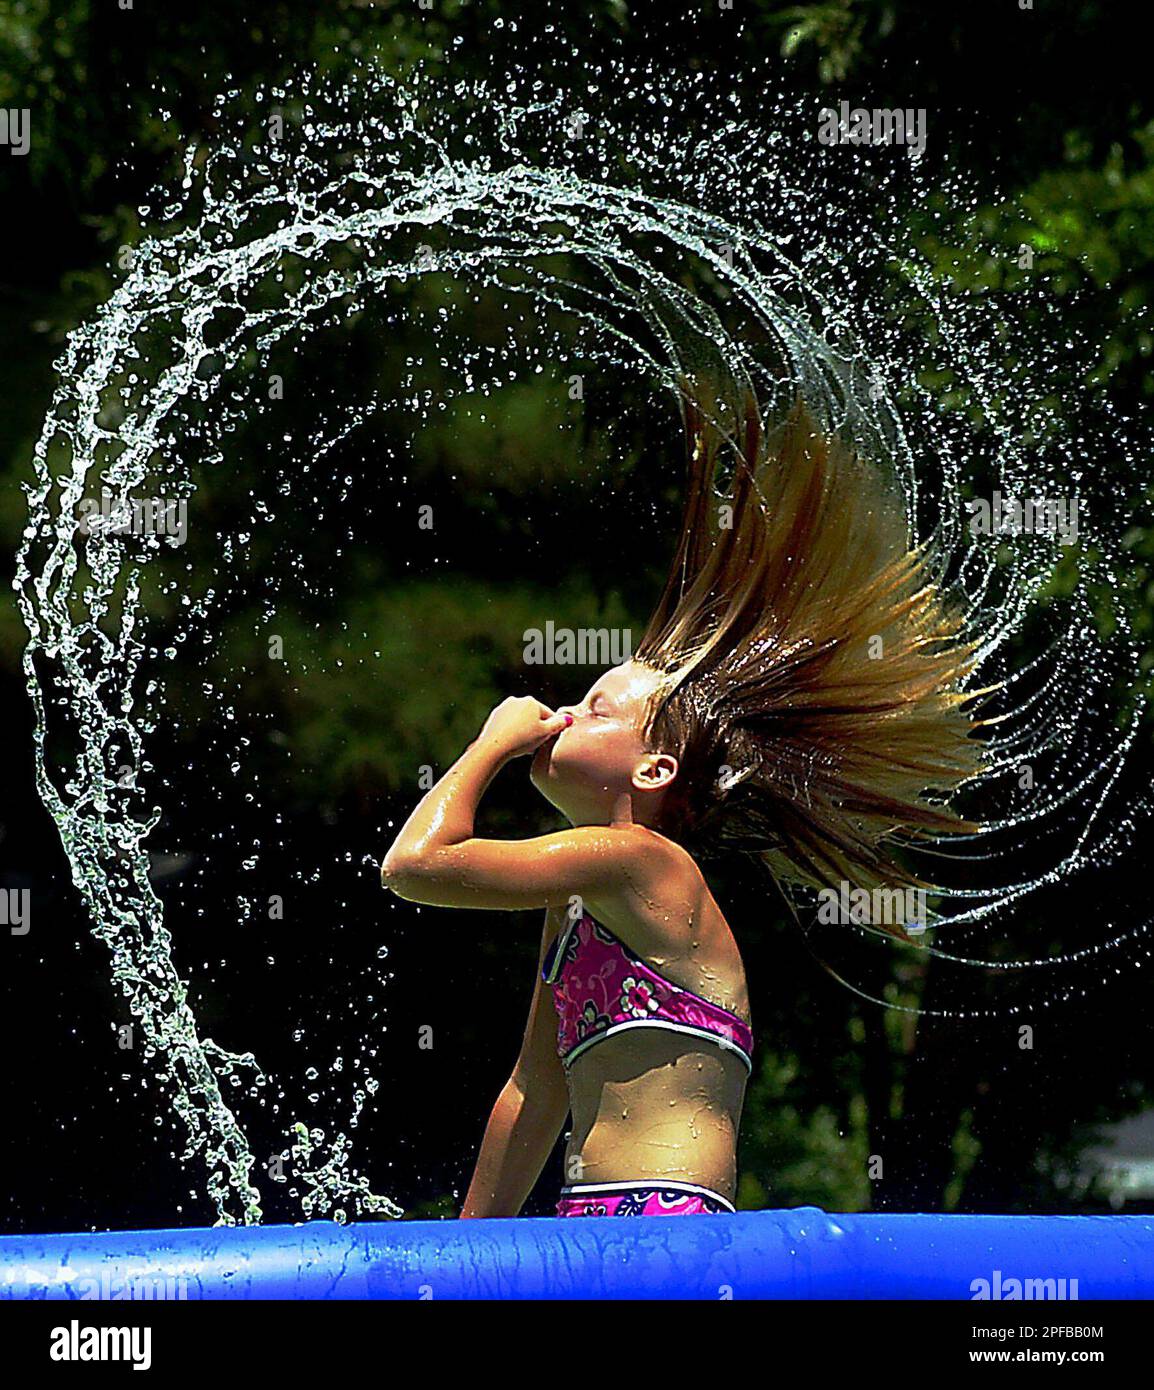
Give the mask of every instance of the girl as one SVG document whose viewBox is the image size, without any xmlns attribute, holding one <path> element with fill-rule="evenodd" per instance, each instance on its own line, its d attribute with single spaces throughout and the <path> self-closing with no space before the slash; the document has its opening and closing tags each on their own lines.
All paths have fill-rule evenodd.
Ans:
<svg viewBox="0 0 1154 1390">
<path fill-rule="evenodd" d="M 722 424 L 730 409 L 718 398 L 711 416 L 682 381 L 689 459 L 687 495 L 680 539 L 665 589 L 632 659 L 602 675 L 578 703 L 555 711 L 529 697 L 506 699 L 491 713 L 477 738 L 413 812 L 384 859 L 382 881 L 409 901 L 448 907 L 546 909 L 536 983 L 520 1055 L 491 1113 L 461 1216 L 516 1216 L 571 1112 L 560 1216 L 721 1213 L 735 1210 L 737 1137 L 754 1044 L 742 955 L 696 861 L 720 850 L 756 853 L 779 880 L 834 889 L 926 886 L 896 858 L 902 843 L 979 828 L 925 793 L 949 794 L 983 769 L 962 687 L 978 644 L 958 640 L 961 619 L 947 614 L 920 547 L 911 550 L 902 504 L 844 443 L 821 432 L 801 403 L 768 435 L 747 392 L 731 438 Z M 493 777 L 509 760 L 532 754 L 531 782 L 571 823 L 565 831 L 508 843 L 474 836 L 475 809 Z M 717 457 L 728 443 L 735 467 L 728 498 L 716 492 Z M 909 940 L 900 924 L 880 929 Z"/>
</svg>

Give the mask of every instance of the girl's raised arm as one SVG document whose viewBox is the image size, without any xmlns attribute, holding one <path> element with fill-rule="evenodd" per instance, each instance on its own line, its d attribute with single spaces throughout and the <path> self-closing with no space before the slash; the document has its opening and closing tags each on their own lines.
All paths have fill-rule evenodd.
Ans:
<svg viewBox="0 0 1154 1390">
<path fill-rule="evenodd" d="M 638 881 L 644 861 L 653 859 L 652 834 L 639 827 L 587 826 L 518 841 L 478 839 L 473 834 L 476 805 L 499 769 L 510 759 L 529 753 L 566 726 L 571 716 L 555 714 L 532 697 L 507 699 L 493 711 L 478 737 L 420 802 L 396 838 L 382 865 L 382 883 L 402 898 L 427 905 L 514 910 L 563 905 L 575 895 L 596 901 L 619 894 Z"/>
<path fill-rule="evenodd" d="M 599 902 L 616 898 L 640 883 L 647 859 L 652 859 L 651 833 L 637 827 L 590 826 L 514 841 L 469 838 L 458 843 L 428 847 L 422 854 L 397 860 L 386 857 L 381 879 L 396 895 L 414 902 L 436 906 L 511 910 L 563 906 L 576 896 L 596 907 Z"/>
</svg>

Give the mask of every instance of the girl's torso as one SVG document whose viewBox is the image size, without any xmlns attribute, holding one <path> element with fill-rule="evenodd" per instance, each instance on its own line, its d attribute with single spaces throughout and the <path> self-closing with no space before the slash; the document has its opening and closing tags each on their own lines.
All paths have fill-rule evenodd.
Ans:
<svg viewBox="0 0 1154 1390">
<path fill-rule="evenodd" d="M 659 902 L 644 902 L 628 916 L 604 904 L 564 920 L 547 954 L 543 976 L 551 986 L 558 1015 L 558 1052 L 565 1064 L 573 1125 L 565 1161 L 566 1184 L 668 1179 L 704 1185 L 732 1200 L 736 1183 L 736 1144 L 753 1043 L 743 966 L 729 927 L 695 866 L 687 859 L 686 871 L 668 876 Z"/>
</svg>

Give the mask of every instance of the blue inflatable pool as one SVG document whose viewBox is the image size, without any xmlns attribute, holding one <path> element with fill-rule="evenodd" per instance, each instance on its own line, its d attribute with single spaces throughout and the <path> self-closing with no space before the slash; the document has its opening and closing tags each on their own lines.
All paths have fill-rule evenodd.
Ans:
<svg viewBox="0 0 1154 1390">
<path fill-rule="evenodd" d="M 697 1218 L 460 1220 L 206 1228 L 0 1237 L 3 1297 L 21 1299 L 622 1299 L 626 1298 L 775 1299 L 1146 1299 L 1154 1297 L 1154 1216 L 1002 1216 L 874 1214 L 838 1215 L 803 1207 Z"/>
</svg>

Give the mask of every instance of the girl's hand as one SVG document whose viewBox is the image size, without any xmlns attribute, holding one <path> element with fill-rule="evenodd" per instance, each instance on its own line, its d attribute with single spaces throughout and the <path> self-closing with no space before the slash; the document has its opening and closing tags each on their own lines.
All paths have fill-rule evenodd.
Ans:
<svg viewBox="0 0 1154 1390">
<path fill-rule="evenodd" d="M 531 697 L 508 697 L 492 710 L 477 740 L 497 748 L 507 759 L 532 753 L 549 738 L 560 732 L 573 722 L 571 715 L 556 714 L 545 705 Z"/>
</svg>

